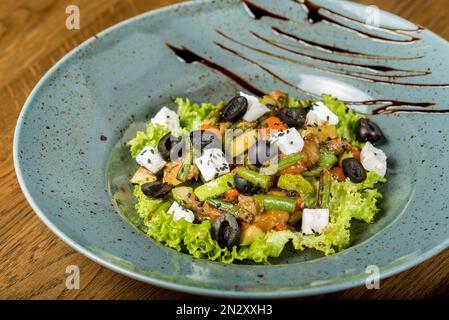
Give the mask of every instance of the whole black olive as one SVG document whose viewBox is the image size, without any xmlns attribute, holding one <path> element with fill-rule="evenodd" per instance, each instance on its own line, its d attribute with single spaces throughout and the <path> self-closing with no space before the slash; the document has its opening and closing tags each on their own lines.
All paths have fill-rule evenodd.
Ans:
<svg viewBox="0 0 449 320">
<path fill-rule="evenodd" d="M 160 140 L 158 144 L 158 150 L 164 160 L 169 161 L 170 159 L 170 152 L 175 145 L 179 143 L 182 139 L 182 137 L 176 137 L 172 135 L 170 133 L 165 134 Z"/>
<path fill-rule="evenodd" d="M 265 163 L 269 161 L 278 155 L 278 149 L 275 144 L 265 140 L 259 140 L 256 144 L 252 145 L 248 150 L 248 156 L 250 163 L 255 165 L 259 167 Z"/>
<path fill-rule="evenodd" d="M 279 111 L 278 115 L 282 122 L 288 126 L 289 127 L 293 127 L 300 128 L 304 126 L 306 120 L 307 110 L 308 109 L 300 108 L 284 108 Z"/>
<path fill-rule="evenodd" d="M 190 137 L 192 144 L 196 149 L 200 149 L 203 150 L 213 148 L 217 148 L 221 149 L 221 141 L 219 137 L 213 132 L 208 130 L 196 130 L 191 132 Z"/>
<path fill-rule="evenodd" d="M 154 181 L 156 182 L 146 183 L 141 186 L 142 191 L 145 195 L 156 198 L 160 198 L 166 195 L 170 192 L 173 187 L 172 185 L 158 181 Z"/>
<path fill-rule="evenodd" d="M 243 117 L 243 116 L 246 112 L 248 108 L 248 101 L 245 97 L 241 96 L 237 96 L 233 98 L 224 106 L 220 113 L 221 120 L 227 122 L 233 122 Z"/>
<path fill-rule="evenodd" d="M 350 180 L 355 183 L 359 183 L 363 182 L 366 178 L 366 172 L 361 163 L 357 160 L 353 158 L 347 158 L 342 161 L 342 166 L 343 172 L 346 177 L 349 177 Z"/>
<path fill-rule="evenodd" d="M 364 142 L 368 142 L 375 143 L 380 141 L 383 137 L 384 136 L 380 128 L 373 122 L 369 119 L 363 118 L 356 123 L 355 129 L 355 133 L 358 140 Z"/>
<path fill-rule="evenodd" d="M 259 193 L 262 191 L 261 187 L 252 183 L 245 179 L 235 174 L 234 178 L 235 188 L 241 193 L 245 195 L 251 195 Z"/>
<path fill-rule="evenodd" d="M 238 223 L 235 217 L 228 213 L 224 212 L 217 218 L 215 220 L 212 225 L 211 231 L 211 235 L 213 239 L 217 241 L 219 246 L 222 248 L 232 248 L 233 246 L 238 244 L 240 237 L 240 231 Z"/>
</svg>

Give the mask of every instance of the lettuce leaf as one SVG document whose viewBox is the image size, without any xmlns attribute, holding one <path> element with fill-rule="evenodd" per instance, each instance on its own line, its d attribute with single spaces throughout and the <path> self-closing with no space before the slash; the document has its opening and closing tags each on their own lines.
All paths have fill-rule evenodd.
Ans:
<svg viewBox="0 0 449 320">
<path fill-rule="evenodd" d="M 136 132 L 136 137 L 129 141 L 128 144 L 130 146 L 130 150 L 132 157 L 136 157 L 143 149 L 145 147 L 150 146 L 156 148 L 160 140 L 167 132 L 162 126 L 158 125 L 153 125 L 150 121 L 146 127 L 146 132 L 140 131 Z"/>
<path fill-rule="evenodd" d="M 333 181 L 331 187 L 331 195 L 329 203 L 330 221 L 321 234 L 305 235 L 298 231 L 287 230 L 283 231 L 271 231 L 248 246 L 236 246 L 231 249 L 225 248 L 220 248 L 217 242 L 213 240 L 210 232 L 212 224 L 208 221 L 204 221 L 199 224 L 193 224 L 181 219 L 173 222 L 173 215 L 166 213 L 171 203 L 149 197 L 142 193 L 140 186 L 135 187 L 134 194 L 137 199 L 136 210 L 143 219 L 148 229 L 147 235 L 167 246 L 179 251 L 185 251 L 194 257 L 227 263 L 231 263 L 236 260 L 252 260 L 258 263 L 269 263 L 268 258 L 273 257 L 279 257 L 287 243 L 291 241 L 295 250 L 303 250 L 307 248 L 315 249 L 322 252 L 326 255 L 332 254 L 341 250 L 348 246 L 350 242 L 350 223 L 352 218 L 372 223 L 375 215 L 379 210 L 377 203 L 382 196 L 375 188 L 378 183 L 386 182 L 386 180 L 373 172 L 367 172 L 367 178 L 364 182 L 356 184 L 347 179 L 343 182 Z M 313 183 L 313 188 L 317 189 L 317 184 Z"/>
<path fill-rule="evenodd" d="M 175 101 L 178 105 L 177 113 L 179 117 L 181 127 L 189 133 L 194 130 L 198 129 L 201 122 L 203 120 L 208 116 L 210 112 L 216 109 L 216 105 L 208 103 L 203 103 L 200 105 L 193 103 L 192 104 L 188 98 L 184 100 L 178 97 Z"/>
<path fill-rule="evenodd" d="M 161 199 L 152 198 L 145 195 L 142 191 L 140 185 L 136 185 L 134 189 L 134 196 L 136 197 L 137 201 L 135 208 L 140 217 L 144 220 L 145 224 L 149 224 L 148 223 L 153 215 L 168 210 L 170 206 L 170 203 Z"/>
<path fill-rule="evenodd" d="M 178 251 L 184 250 L 194 257 L 227 263 L 233 262 L 235 258 L 240 259 L 235 246 L 231 251 L 227 248 L 221 248 L 216 241 L 212 239 L 210 231 L 211 225 L 209 221 L 204 221 L 199 224 L 194 224 L 182 219 L 174 222 L 173 215 L 166 212 L 161 212 L 153 215 L 148 224 L 148 235 L 161 243 Z"/>
<path fill-rule="evenodd" d="M 288 108 L 306 108 L 310 106 L 311 104 L 311 100 L 305 99 L 296 99 L 289 96 L 288 98 L 287 105 Z"/>
<path fill-rule="evenodd" d="M 336 98 L 330 95 L 322 95 L 323 103 L 339 118 L 339 122 L 337 126 L 337 130 L 340 137 L 345 139 L 355 146 L 362 147 L 363 143 L 358 142 L 355 135 L 355 126 L 358 120 L 365 117 L 361 114 L 355 113 L 352 109 L 346 106 L 343 102 Z"/>
</svg>

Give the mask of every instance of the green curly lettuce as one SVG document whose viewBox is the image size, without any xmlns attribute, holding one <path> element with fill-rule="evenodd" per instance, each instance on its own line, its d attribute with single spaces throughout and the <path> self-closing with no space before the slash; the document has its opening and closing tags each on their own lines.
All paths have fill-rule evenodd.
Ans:
<svg viewBox="0 0 449 320">
<path fill-rule="evenodd" d="M 338 116 L 339 122 L 336 127 L 340 137 L 345 139 L 355 146 L 360 147 L 364 145 L 357 141 L 355 134 L 355 126 L 358 120 L 365 117 L 361 114 L 355 113 L 351 108 L 347 107 L 345 103 L 334 97 L 330 95 L 322 95 L 322 101 L 334 114 Z"/>
<path fill-rule="evenodd" d="M 140 131 L 137 132 L 135 137 L 127 143 L 130 148 L 130 150 L 132 157 L 136 157 L 145 147 L 149 146 L 154 148 L 158 146 L 159 141 L 167 132 L 163 126 L 159 125 L 153 125 L 150 121 L 146 127 L 146 132 Z"/>
<path fill-rule="evenodd" d="M 140 217 L 141 217 L 147 226 L 150 220 L 152 216 L 166 211 L 170 208 L 170 203 L 161 199 L 152 198 L 145 195 L 142 191 L 140 185 L 136 185 L 134 189 L 134 195 L 137 199 L 137 203 L 135 204 L 135 208 Z"/>
<path fill-rule="evenodd" d="M 236 258 L 240 259 L 237 252 L 237 246 L 230 250 L 227 248 L 221 248 L 216 241 L 212 239 L 210 231 L 211 225 L 209 221 L 204 221 L 199 224 L 194 224 L 182 219 L 174 222 L 173 215 L 165 212 L 162 212 L 153 216 L 148 225 L 148 235 L 161 243 L 178 251 L 183 249 L 196 258 L 208 259 L 214 261 L 219 261 L 225 263 L 232 263 Z"/>
<path fill-rule="evenodd" d="M 200 124 L 202 120 L 206 119 L 210 112 L 216 109 L 217 107 L 216 105 L 208 103 L 203 103 L 200 105 L 195 103 L 191 103 L 189 99 L 187 98 L 184 100 L 178 97 L 175 101 L 178 105 L 177 113 L 179 117 L 181 127 L 189 133 L 194 130 L 198 129 Z"/>
<path fill-rule="evenodd" d="M 322 252 L 326 255 L 332 254 L 341 250 L 348 246 L 350 242 L 350 229 L 351 219 L 363 220 L 368 223 L 372 223 L 376 214 L 379 210 L 378 201 L 382 196 L 380 192 L 375 189 L 377 183 L 383 183 L 387 180 L 372 172 L 368 172 L 367 178 L 363 183 L 356 184 L 347 179 L 343 182 L 333 181 L 331 187 L 331 195 L 329 203 L 330 221 L 320 234 L 305 235 L 300 232 L 288 230 L 282 231 L 271 231 L 247 246 L 236 246 L 231 249 L 221 248 L 211 235 L 211 225 L 209 221 L 204 221 L 199 224 L 193 224 L 181 219 L 173 222 L 173 216 L 167 213 L 170 203 L 162 200 L 149 197 L 142 193 L 140 186 L 136 186 L 134 192 L 137 199 L 136 210 L 144 220 L 148 230 L 146 234 L 159 242 L 179 251 L 186 251 L 194 257 L 227 263 L 231 263 L 236 260 L 252 260 L 258 263 L 268 263 L 269 258 L 279 257 L 287 243 L 291 241 L 293 246 L 297 250 L 303 250 L 307 248 L 315 249 Z M 314 188 L 318 187 L 313 183 Z"/>
</svg>

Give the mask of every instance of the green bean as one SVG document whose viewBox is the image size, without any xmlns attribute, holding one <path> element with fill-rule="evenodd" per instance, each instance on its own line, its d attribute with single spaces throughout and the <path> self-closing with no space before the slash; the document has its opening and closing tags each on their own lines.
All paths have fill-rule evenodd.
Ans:
<svg viewBox="0 0 449 320">
<path fill-rule="evenodd" d="M 330 192 L 332 180 L 330 175 L 329 170 L 325 169 L 321 171 L 320 176 L 319 186 L 317 194 L 317 207 L 320 208 L 326 208 L 329 206 Z"/>
<path fill-rule="evenodd" d="M 271 176 L 263 175 L 257 172 L 248 169 L 244 167 L 239 167 L 235 170 L 236 174 L 250 182 L 254 184 L 258 185 L 263 188 L 268 188 L 271 184 L 272 179 Z"/>
<path fill-rule="evenodd" d="M 177 179 L 184 182 L 185 181 L 187 180 L 187 177 L 190 170 L 190 167 L 192 163 L 192 149 L 190 143 L 190 141 L 188 141 L 187 144 L 187 154 L 181 167 L 177 175 Z"/>
<path fill-rule="evenodd" d="M 338 159 L 337 158 L 334 154 L 327 152 L 321 152 L 320 154 L 320 158 L 318 166 L 310 170 L 303 173 L 301 174 L 305 177 L 309 177 L 318 176 L 324 168 L 325 169 L 329 169 L 333 167 L 335 163 L 337 163 Z"/>
<path fill-rule="evenodd" d="M 274 163 L 266 167 L 261 168 L 260 172 L 263 174 L 272 175 L 279 171 L 284 169 L 290 166 L 295 165 L 298 161 L 302 159 L 302 154 L 300 153 L 296 153 L 287 156 L 278 163 Z"/>
<path fill-rule="evenodd" d="M 305 179 L 305 178 L 298 174 L 285 174 L 280 176 L 278 182 L 277 186 L 282 189 L 286 190 L 290 190 L 298 192 L 302 195 L 307 193 L 311 193 L 314 192 L 314 188 L 310 182 Z"/>
<path fill-rule="evenodd" d="M 290 166 L 295 165 L 298 161 L 302 159 L 302 157 L 301 153 L 296 153 L 287 156 L 278 163 L 278 170 L 282 170 Z"/>
<path fill-rule="evenodd" d="M 250 222 L 254 217 L 252 213 L 245 209 L 234 205 L 223 200 L 217 199 L 208 199 L 205 201 L 217 209 L 225 211 L 235 216 L 236 218 L 246 222 Z"/>
<path fill-rule="evenodd" d="M 290 198 L 281 196 L 267 195 L 255 195 L 254 197 L 256 204 L 256 206 L 260 208 L 262 205 L 265 210 L 268 209 L 285 211 L 290 213 L 294 212 L 296 205 L 295 199 Z"/>
<path fill-rule="evenodd" d="M 229 173 L 208 182 L 196 188 L 194 191 L 195 194 L 199 200 L 199 201 L 203 201 L 209 198 L 220 195 L 233 188 L 234 188 L 234 179 L 232 174 Z"/>
</svg>

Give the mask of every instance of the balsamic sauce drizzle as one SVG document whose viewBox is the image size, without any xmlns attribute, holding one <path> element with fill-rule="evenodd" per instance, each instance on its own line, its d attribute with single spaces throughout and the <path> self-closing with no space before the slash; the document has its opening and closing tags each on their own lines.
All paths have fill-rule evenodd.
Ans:
<svg viewBox="0 0 449 320">
<path fill-rule="evenodd" d="M 416 42 L 422 40 L 418 37 L 415 37 L 410 35 L 404 34 L 401 29 L 389 29 L 381 27 L 376 27 L 365 23 L 347 16 L 343 15 L 328 8 L 322 7 L 316 4 L 310 0 L 292 0 L 296 3 L 306 8 L 308 17 L 308 21 L 313 24 L 324 21 L 328 23 L 333 24 L 350 31 L 357 33 L 363 37 L 367 37 L 371 39 L 384 41 L 388 42 L 407 43 L 411 43 Z M 393 39 L 386 37 L 366 32 L 359 29 L 354 28 L 335 19 L 328 15 L 325 15 L 321 13 L 322 10 L 326 11 L 334 15 L 347 20 L 354 22 L 365 27 L 369 26 L 370 28 L 374 28 L 398 35 L 403 37 L 407 37 L 407 39 Z M 415 33 L 417 30 L 414 30 Z"/>
<path fill-rule="evenodd" d="M 185 46 L 178 48 L 170 44 L 166 43 L 166 46 L 173 51 L 174 54 L 182 61 L 188 64 L 196 63 L 200 63 L 207 67 L 215 70 L 221 73 L 227 77 L 231 79 L 244 88 L 250 92 L 259 96 L 263 96 L 265 93 L 235 73 L 209 60 L 198 55 L 189 49 Z"/>
<path fill-rule="evenodd" d="M 300 61 L 268 51 L 258 48 L 252 46 L 237 40 L 225 34 L 220 31 L 216 30 L 217 33 L 229 40 L 235 43 L 254 51 L 289 62 L 306 66 L 307 67 L 315 69 L 338 74 L 354 78 L 376 83 L 385 84 L 393 84 L 398 85 L 405 86 L 432 87 L 449 87 L 449 84 L 436 84 L 428 83 L 430 84 L 413 83 L 392 81 L 383 79 L 376 79 L 372 77 L 380 76 L 372 74 L 360 72 L 354 72 L 331 68 Z M 389 78 L 393 78 L 395 77 L 386 75 L 382 77 Z M 427 75 L 427 73 L 423 74 L 414 75 L 416 76 Z"/>
<path fill-rule="evenodd" d="M 318 57 L 284 47 L 280 42 L 262 37 L 254 32 L 250 32 L 258 39 L 278 48 L 310 59 L 337 64 L 362 68 L 383 74 L 377 74 L 349 72 L 349 76 L 356 76 L 372 82 L 407 86 L 424 87 L 447 88 L 449 84 L 432 84 L 408 83 L 380 80 L 363 77 L 363 74 L 371 77 L 380 76 L 391 78 L 405 76 L 424 76 L 432 73 L 428 71 L 405 70 L 387 66 L 377 65 L 359 64 Z M 385 100 L 373 100 L 358 102 L 344 101 L 349 105 L 377 106 L 371 113 L 376 115 L 407 112 L 418 113 L 449 113 L 449 109 L 428 109 L 436 104 L 432 102 L 411 102 L 383 99 Z M 237 74 L 214 62 L 198 55 L 185 46 L 177 47 L 167 43 L 167 47 L 183 62 L 188 64 L 199 63 L 222 74 L 235 82 L 246 90 L 256 95 L 261 96 L 265 94 L 264 92 Z M 328 53 L 334 53 L 342 55 L 349 55 L 366 58 L 370 58 L 407 60 L 424 58 L 422 56 L 405 58 L 401 57 L 378 56 L 344 49 L 314 42 L 286 32 L 276 27 L 272 27 L 275 32 L 297 42 Z M 323 9 L 338 17 L 362 24 L 362 22 L 334 11 L 319 6 L 308 0 L 292 0 L 306 7 L 310 23 L 325 21 L 335 24 L 340 24 L 327 15 L 323 15 L 319 10 Z M 310 96 L 317 96 L 301 88 L 283 78 L 263 65 L 245 56 L 241 53 L 214 40 L 216 46 L 256 66 L 266 72 L 279 81 Z M 220 31 L 216 30 L 220 35 L 233 42 L 255 51 L 281 59 L 301 64 L 326 71 L 348 75 L 348 72 L 339 69 L 325 68 L 312 64 L 292 59 L 264 50 L 257 48 L 236 40 Z M 264 16 L 283 21 L 290 21 L 290 19 L 267 10 L 246 0 L 242 0 L 247 10 L 254 19 L 258 20 Z M 396 29 L 384 27 L 378 27 L 406 36 L 401 32 L 418 32 L 422 30 L 419 26 L 416 30 Z M 412 42 L 420 39 L 412 36 L 410 40 L 400 40 L 386 39 L 393 42 Z M 405 75 L 392 75 L 388 72 L 401 72 Z M 370 33 L 369 37 L 377 37 Z M 413 107 L 408 109 L 399 107 Z M 352 29 L 358 32 L 362 32 L 357 29 Z M 345 27 L 351 29 L 349 26 L 343 25 Z"/>
<path fill-rule="evenodd" d="M 322 20 L 322 16 L 319 13 L 319 9 L 324 9 L 333 14 L 340 17 L 353 22 L 358 23 L 364 26 L 368 26 L 371 28 L 375 28 L 377 29 L 397 32 L 420 32 L 424 30 L 424 28 L 417 25 L 415 29 L 409 29 L 395 28 L 384 26 L 377 26 L 368 24 L 364 21 L 359 20 L 342 14 L 328 8 L 319 7 L 319 6 L 315 4 L 310 0 L 293 0 L 293 1 L 306 7 L 310 16 L 309 19 L 314 22 L 318 22 Z"/>
<path fill-rule="evenodd" d="M 252 35 L 260 40 L 273 46 L 288 52 L 304 57 L 310 58 L 315 60 L 320 61 L 337 64 L 338 65 L 343 65 L 361 68 L 377 72 L 384 72 L 382 73 L 391 72 L 397 72 L 410 73 L 405 75 L 394 75 L 388 74 L 388 77 L 392 78 L 401 77 L 410 77 L 428 75 L 432 73 L 429 71 L 421 71 L 401 69 L 389 66 L 381 65 L 373 65 L 347 62 L 339 60 L 330 59 L 319 57 L 294 50 L 286 47 L 271 39 L 266 38 L 252 31 L 251 32 Z M 371 76 L 377 76 L 376 74 Z"/>
<path fill-rule="evenodd" d="M 272 27 L 273 31 L 285 37 L 290 40 L 293 40 L 299 43 L 302 43 L 318 50 L 330 53 L 359 57 L 375 59 L 390 60 L 411 60 L 420 59 L 425 56 L 408 57 L 404 57 L 384 56 L 374 55 L 353 51 L 334 46 L 323 44 L 310 40 L 301 37 L 285 31 L 277 27 Z"/>
</svg>

